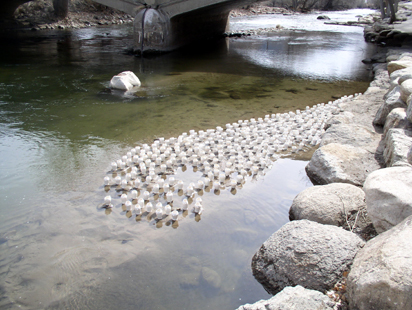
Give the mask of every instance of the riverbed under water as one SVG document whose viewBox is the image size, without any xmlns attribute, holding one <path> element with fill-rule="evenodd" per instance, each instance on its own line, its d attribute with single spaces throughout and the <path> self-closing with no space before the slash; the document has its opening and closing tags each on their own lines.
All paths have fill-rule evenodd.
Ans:
<svg viewBox="0 0 412 310">
<path fill-rule="evenodd" d="M 101 208 L 104 195 L 103 178 L 109 170 L 111 162 L 118 159 L 133 147 L 160 137 L 175 137 L 190 130 L 204 130 L 242 119 L 263 117 L 268 114 L 292 111 L 347 95 L 365 91 L 371 78 L 369 68 L 360 62 L 374 53 L 375 47 L 364 42 L 362 27 L 325 26 L 313 13 L 301 16 L 262 16 L 231 19 L 232 30 L 269 27 L 280 23 L 291 30 L 253 37 L 226 39 L 206 47 L 187 49 L 151 58 L 138 58 L 125 54 L 125 48 L 131 45 L 132 33 L 130 26 L 59 31 L 2 33 L 3 48 L 0 52 L 0 231 L 0 309 L 234 309 L 243 304 L 270 297 L 253 277 L 250 266 L 252 257 L 263 241 L 288 221 L 288 210 L 296 194 L 312 185 L 303 170 L 313 149 L 299 155 L 280 157 L 265 174 L 247 181 L 235 194 L 226 189 L 217 194 L 205 192 L 202 197 L 205 209 L 200 217 L 190 213 L 176 224 L 129 217 L 117 203 L 110 213 Z M 126 70 L 134 71 L 142 81 L 142 86 L 134 96 L 108 90 L 111 76 Z M 369 13 L 363 10 L 335 13 L 336 18 L 353 20 L 355 15 Z M 177 172 L 189 180 L 195 171 Z"/>
</svg>

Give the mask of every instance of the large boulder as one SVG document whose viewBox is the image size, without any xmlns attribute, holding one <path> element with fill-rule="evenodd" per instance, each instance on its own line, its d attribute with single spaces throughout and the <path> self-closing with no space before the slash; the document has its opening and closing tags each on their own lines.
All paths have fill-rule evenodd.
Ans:
<svg viewBox="0 0 412 310">
<path fill-rule="evenodd" d="M 406 60 L 401 60 L 393 61 L 389 62 L 387 66 L 388 72 L 390 74 L 398 70 L 404 69 L 410 67 L 412 67 L 412 61 L 409 59 L 404 59 Z"/>
<path fill-rule="evenodd" d="M 365 191 L 367 208 L 368 214 L 377 232 L 381 233 L 395 226 L 412 214 L 412 168 L 408 167 L 392 167 L 375 171 L 368 176 L 364 184 L 363 190 Z"/>
<path fill-rule="evenodd" d="M 400 86 L 398 86 L 394 88 L 386 95 L 386 98 L 384 102 L 380 107 L 373 121 L 373 124 L 382 126 L 385 124 L 386 118 L 391 111 L 396 108 L 403 107 L 401 108 L 406 108 L 406 104 L 401 98 L 401 91 Z"/>
<path fill-rule="evenodd" d="M 412 167 L 408 160 L 408 155 L 409 151 L 412 147 L 412 131 L 400 128 L 390 128 L 387 132 L 385 139 L 384 157 L 387 167 L 406 166 Z"/>
<path fill-rule="evenodd" d="M 112 77 L 111 81 L 110 82 L 110 87 L 114 89 L 122 90 L 127 91 L 131 90 L 133 87 L 137 87 L 141 86 L 141 83 L 137 76 L 132 72 L 130 71 L 124 71 Z"/>
<path fill-rule="evenodd" d="M 412 216 L 409 216 L 396 226 L 371 240 L 357 253 L 347 280 L 347 289 L 349 302 L 351 309 L 365 310 L 376 309 L 395 310 L 412 309 Z"/>
<path fill-rule="evenodd" d="M 375 152 L 378 147 L 379 143 L 381 139 L 381 135 L 373 131 L 367 127 L 362 125 L 356 124 L 341 124 L 343 123 L 333 125 L 326 131 L 322 138 L 320 145 L 320 147 L 332 143 L 337 143 L 351 145 L 355 147 L 361 147 L 371 152 Z"/>
<path fill-rule="evenodd" d="M 407 101 L 407 103 L 406 116 L 410 123 L 411 122 L 412 124 L 412 96 L 410 96 Z"/>
<path fill-rule="evenodd" d="M 354 257 L 358 250 L 363 246 L 364 242 L 355 234 L 338 227 L 330 225 L 325 225 L 306 220 L 291 221 L 286 224 L 266 240 L 254 256 L 252 260 L 252 270 L 255 277 L 269 293 L 275 294 L 288 286 L 300 285 L 306 288 L 323 291 L 331 289 L 351 264 Z"/>
<path fill-rule="evenodd" d="M 412 91 L 412 79 L 407 79 L 403 81 L 402 80 L 402 76 L 399 80 L 400 86 L 401 97 L 400 97 L 403 102 L 407 102 L 408 97 L 411 95 Z"/>
<path fill-rule="evenodd" d="M 408 130 L 412 130 L 412 124 L 407 118 L 407 116 L 405 108 L 396 108 L 389 113 L 386 119 L 384 127 L 383 136 L 385 140 L 385 138 L 389 129 L 394 128 L 400 128 Z"/>
<path fill-rule="evenodd" d="M 366 207 L 365 200 L 365 195 L 362 189 L 350 184 L 344 183 L 332 183 L 332 184 L 307 188 L 296 196 L 289 211 L 289 216 L 291 220 L 298 220 L 305 219 L 319 223 L 338 226 L 342 226 L 346 222 L 347 215 L 357 211 L 362 207 Z"/>
<path fill-rule="evenodd" d="M 238 310 L 298 310 L 307 309 L 328 310 L 332 310 L 336 304 L 327 296 L 318 291 L 307 289 L 299 285 L 294 287 L 286 287 L 279 293 L 267 300 L 261 300 L 253 304 L 246 304 L 236 309 Z"/>
<path fill-rule="evenodd" d="M 362 186 L 368 174 L 382 167 L 376 154 L 361 148 L 337 143 L 332 143 L 323 146 L 316 150 L 307 166 L 305 167 L 308 176 L 314 184 L 345 183 L 349 183 L 358 186 Z"/>
</svg>

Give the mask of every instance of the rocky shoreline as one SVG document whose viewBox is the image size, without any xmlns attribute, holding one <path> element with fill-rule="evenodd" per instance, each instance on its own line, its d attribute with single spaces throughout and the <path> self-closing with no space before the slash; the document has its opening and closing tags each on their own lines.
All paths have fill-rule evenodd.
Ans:
<svg viewBox="0 0 412 310">
<path fill-rule="evenodd" d="M 374 79 L 365 93 L 341 104 L 341 113 L 332 117 L 326 124 L 321 143 L 305 169 L 315 186 L 305 190 L 296 196 L 290 209 L 290 221 L 276 232 L 261 246 L 252 259 L 252 270 L 255 277 L 274 298 L 240 306 L 237 310 L 290 309 L 412 309 L 412 199 L 412 54 L 402 49 L 389 49 L 385 55 L 379 55 L 373 58 Z M 409 34 L 399 36 L 404 44 Z"/>
</svg>

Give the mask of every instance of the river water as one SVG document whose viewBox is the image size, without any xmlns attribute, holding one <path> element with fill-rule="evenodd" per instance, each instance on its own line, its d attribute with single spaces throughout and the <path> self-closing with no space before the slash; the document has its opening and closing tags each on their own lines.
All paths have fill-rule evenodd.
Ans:
<svg viewBox="0 0 412 310">
<path fill-rule="evenodd" d="M 231 30 L 284 26 L 290 30 L 252 37 L 226 39 L 206 47 L 189 49 L 151 58 L 139 58 L 128 55 L 123 50 L 132 43 L 131 26 L 70 30 L 2 34 L 3 47 L 0 52 L 0 272 L 0 309 L 234 309 L 242 304 L 270 297 L 253 277 L 250 267 L 251 258 L 263 241 L 288 221 L 288 210 L 295 195 L 311 185 L 303 169 L 313 149 L 297 155 L 280 157 L 264 175 L 249 180 L 234 193 L 226 189 L 217 194 L 205 192 L 202 198 L 206 209 L 200 217 L 190 213 L 174 224 L 130 217 L 117 203 L 111 212 L 100 207 L 106 192 L 102 182 L 112 163 L 133 147 L 160 137 L 175 137 L 190 130 L 204 130 L 242 119 L 263 117 L 267 114 L 297 110 L 342 96 L 365 91 L 371 78 L 370 71 L 360 61 L 374 53 L 374 47 L 364 42 L 362 27 L 325 26 L 314 14 L 294 16 L 272 15 L 231 19 Z M 110 91 L 107 86 L 112 75 L 126 70 L 133 70 L 142 81 L 142 87 L 133 95 Z M 355 15 L 370 13 L 364 10 L 331 13 L 335 19 L 353 20 Z M 189 180 L 195 171 L 177 172 Z"/>
</svg>

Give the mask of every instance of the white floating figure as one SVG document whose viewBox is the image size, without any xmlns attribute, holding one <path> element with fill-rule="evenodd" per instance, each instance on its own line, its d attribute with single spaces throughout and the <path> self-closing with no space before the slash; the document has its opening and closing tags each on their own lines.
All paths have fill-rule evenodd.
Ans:
<svg viewBox="0 0 412 310">
<path fill-rule="evenodd" d="M 163 212 L 162 208 L 158 208 L 156 211 L 156 216 L 158 220 L 161 220 L 163 217 Z"/>
<path fill-rule="evenodd" d="M 122 194 L 121 196 L 121 200 L 122 204 L 126 204 L 125 203 L 127 200 L 127 195 L 126 194 Z"/>
<path fill-rule="evenodd" d="M 131 198 L 133 199 L 137 199 L 138 195 L 138 194 L 137 190 L 132 190 L 131 193 Z"/>
<path fill-rule="evenodd" d="M 167 215 L 169 215 L 171 212 L 171 206 L 170 205 L 166 205 L 164 209 L 164 213 Z"/>
<path fill-rule="evenodd" d="M 146 210 L 148 213 L 152 212 L 153 206 L 151 202 L 148 202 L 146 205 Z"/>
<path fill-rule="evenodd" d="M 126 188 L 128 184 L 127 180 L 123 179 L 121 182 L 121 186 L 124 190 Z"/>
<path fill-rule="evenodd" d="M 115 184 L 120 185 L 120 184 L 122 180 L 120 176 L 116 176 L 115 179 Z"/>
<path fill-rule="evenodd" d="M 107 196 L 105 196 L 104 201 L 105 205 L 109 207 L 111 206 L 111 196 L 109 195 Z"/>
<path fill-rule="evenodd" d="M 144 191 L 143 194 L 143 198 L 144 200 L 148 200 L 150 196 L 150 193 L 148 191 Z"/>
<path fill-rule="evenodd" d="M 183 199 L 182 204 L 183 204 L 182 209 L 183 210 L 187 210 L 188 209 L 188 205 L 189 205 L 188 201 L 185 197 L 185 199 Z"/>
<path fill-rule="evenodd" d="M 169 203 L 173 201 L 173 193 L 174 192 L 168 191 L 166 195 L 166 201 Z"/>
<path fill-rule="evenodd" d="M 141 83 L 137 76 L 132 72 L 130 71 L 125 71 L 123 72 L 122 72 L 117 75 L 113 76 L 110 82 L 110 87 L 116 89 L 127 91 L 131 90 L 132 88 L 136 86 L 137 87 L 141 86 Z"/>
<path fill-rule="evenodd" d="M 136 205 L 135 208 L 136 215 L 140 215 L 142 210 L 142 209 L 140 205 Z"/>
<path fill-rule="evenodd" d="M 132 203 L 130 201 L 126 201 L 125 204 L 126 209 L 128 210 L 132 210 Z"/>
<path fill-rule="evenodd" d="M 110 177 L 106 176 L 105 178 L 104 176 L 104 185 L 109 185 L 110 183 Z"/>
<path fill-rule="evenodd" d="M 154 194 L 158 194 L 159 192 L 159 184 L 154 184 L 153 189 L 152 187 L 152 191 Z"/>
<path fill-rule="evenodd" d="M 172 214 L 170 214 L 173 221 L 177 221 L 177 220 L 179 213 L 177 210 L 175 210 L 170 213 Z"/>
<path fill-rule="evenodd" d="M 115 171 L 116 171 L 118 167 L 116 162 L 112 162 L 111 165 L 112 170 Z"/>
<path fill-rule="evenodd" d="M 198 202 L 196 202 L 194 206 L 194 212 L 198 214 L 201 214 L 202 212 L 202 204 Z"/>
</svg>

